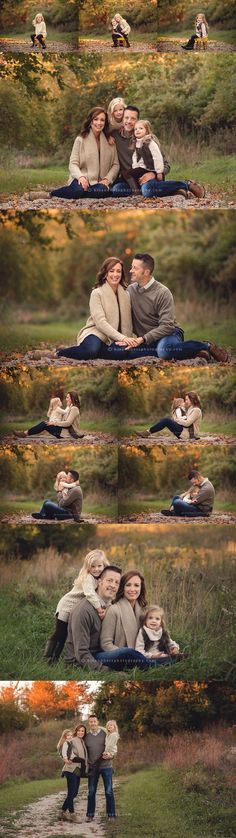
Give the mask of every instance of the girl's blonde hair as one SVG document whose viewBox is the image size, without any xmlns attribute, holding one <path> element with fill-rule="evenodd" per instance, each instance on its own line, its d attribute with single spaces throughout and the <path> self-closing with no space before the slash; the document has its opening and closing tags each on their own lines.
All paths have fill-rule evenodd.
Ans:
<svg viewBox="0 0 236 838">
<path fill-rule="evenodd" d="M 109 719 L 106 724 L 105 727 L 105 728 L 108 733 L 107 729 L 107 725 L 110 723 L 112 723 L 118 736 L 118 738 L 120 738 L 119 733 L 119 731 L 118 726 L 116 721 L 112 719 L 112 720 Z"/>
<path fill-rule="evenodd" d="M 171 407 L 173 411 L 178 407 L 181 407 L 183 402 L 184 402 L 184 397 L 174 397 L 172 401 Z"/>
<path fill-rule="evenodd" d="M 92 567 L 95 562 L 100 560 L 103 562 L 104 568 L 110 565 L 110 563 L 107 558 L 105 552 L 99 549 L 94 549 L 88 553 L 85 557 L 83 565 L 78 576 L 74 581 L 74 585 L 79 584 L 83 584 L 86 578 L 88 573 L 92 573 L 91 572 Z"/>
<path fill-rule="evenodd" d="M 150 605 L 145 608 L 140 617 L 140 626 L 143 627 L 146 623 L 146 621 L 150 615 L 150 614 L 154 612 L 154 611 L 158 613 L 158 614 L 161 619 L 161 625 L 164 630 L 165 628 L 165 616 L 164 609 L 161 607 L 157 605 Z"/>
<path fill-rule="evenodd" d="M 39 17 L 41 21 L 44 21 L 44 17 L 43 17 L 42 13 L 37 13 L 35 17 L 36 23 L 38 18 L 39 20 Z"/>
<path fill-rule="evenodd" d="M 60 738 L 57 744 L 57 750 L 59 751 L 64 743 L 69 733 L 73 734 L 73 731 L 70 729 L 65 729 L 62 733 Z"/>
<path fill-rule="evenodd" d="M 206 27 L 208 33 L 209 26 L 204 13 L 198 13 L 195 20 L 195 22 L 196 24 L 200 17 L 203 23 L 204 21 L 204 23 Z"/>
<path fill-rule="evenodd" d="M 61 480 L 65 479 L 67 477 L 67 473 L 64 471 L 62 471 L 57 474 L 56 479 L 54 484 L 54 488 L 57 492 L 58 490 L 59 484 Z"/>
<path fill-rule="evenodd" d="M 111 101 L 108 106 L 107 113 L 109 124 L 110 126 L 117 124 L 115 120 L 114 113 L 114 109 L 119 105 L 121 105 L 125 110 L 126 104 L 122 97 L 116 97 L 111 100 Z"/>
<path fill-rule="evenodd" d="M 152 135 L 150 136 L 154 136 L 152 133 L 151 122 L 150 124 L 149 120 L 144 119 L 138 119 L 135 125 L 135 129 L 139 123 L 143 124 L 148 134 Z"/>
</svg>

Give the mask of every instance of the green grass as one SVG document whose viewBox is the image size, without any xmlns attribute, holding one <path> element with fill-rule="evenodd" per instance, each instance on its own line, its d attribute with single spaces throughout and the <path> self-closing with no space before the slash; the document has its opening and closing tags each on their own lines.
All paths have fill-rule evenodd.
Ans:
<svg viewBox="0 0 236 838">
<path fill-rule="evenodd" d="M 55 188 L 66 184 L 68 179 L 68 167 L 64 166 L 53 166 L 37 168 L 37 162 L 36 166 L 31 168 L 21 168 L 0 169 L 1 193 L 0 197 L 5 197 L 10 193 L 15 193 L 20 194 L 30 189 L 38 189 L 47 190 L 51 188 Z"/>
<path fill-rule="evenodd" d="M 33 511 L 39 511 L 42 505 L 43 499 L 27 498 L 15 499 L 5 497 L 5 499 L 0 501 L 0 512 L 1 514 L 30 513 Z M 89 514 L 97 516 L 108 516 L 113 519 L 117 519 L 117 505 L 116 500 L 111 500 L 110 495 L 107 500 L 101 503 L 89 499 L 89 497 L 84 500 L 83 507 L 82 516 Z M 49 491 L 48 496 L 49 498 L 51 496 Z M 56 498 L 54 498 L 54 499 L 56 503 Z"/>
<path fill-rule="evenodd" d="M 83 419 L 81 423 L 81 431 L 85 433 L 109 433 L 115 436 L 117 436 L 118 431 L 117 418 L 112 416 L 109 412 L 108 416 L 101 414 L 96 410 L 96 417 L 87 419 L 85 413 L 83 413 Z M 30 416 L 29 414 L 23 418 L 14 417 L 14 416 L 9 417 L 6 415 L 2 416 L 2 421 L 0 425 L 0 438 L 10 433 L 14 430 L 25 430 L 39 422 L 42 421 L 43 416 Z M 48 441 L 49 437 L 45 433 L 37 437 L 42 441 Z"/>
<path fill-rule="evenodd" d="M 65 781 L 60 778 L 54 778 L 52 779 L 48 779 L 28 781 L 22 781 L 22 780 L 6 783 L 0 789 L 0 807 L 2 815 L 14 810 L 22 809 L 22 807 L 30 804 L 44 796 L 62 791 L 64 791 L 65 785 Z"/>
<path fill-rule="evenodd" d="M 201 427 L 201 434 L 222 434 L 229 435 L 236 434 L 236 420 L 230 419 L 228 414 L 224 415 L 223 410 L 220 415 L 217 416 L 217 421 L 211 414 L 205 421 L 203 420 Z M 156 416 L 150 416 L 145 419 L 134 421 L 132 418 L 129 422 L 126 417 L 120 422 L 119 431 L 119 438 L 129 436 L 134 436 L 138 432 L 143 432 L 153 424 L 160 418 L 160 412 L 157 408 Z M 167 440 L 174 437 L 167 428 L 160 433 L 166 436 Z M 152 441 L 158 441 L 159 433 L 153 435 Z"/>
<path fill-rule="evenodd" d="M 152 496 L 142 496 L 134 494 L 132 490 L 132 496 L 129 494 L 119 492 L 119 515 L 124 516 L 132 514 L 160 512 L 161 509 L 168 509 L 171 501 L 171 497 L 165 498 L 159 498 Z M 214 512 L 236 512 L 236 507 L 235 503 L 230 496 L 226 499 L 222 499 L 218 496 L 216 499 L 214 506 Z"/>
<path fill-rule="evenodd" d="M 111 34 L 104 32 L 104 34 L 98 34 L 94 31 L 89 33 L 84 33 L 82 28 L 80 28 L 79 37 L 79 41 L 95 41 L 93 40 L 104 42 L 112 43 L 111 38 Z M 156 31 L 146 33 L 140 32 L 132 30 L 130 37 L 130 43 L 135 42 L 144 42 L 152 44 L 156 42 Z"/>
<path fill-rule="evenodd" d="M 158 29 L 158 40 L 175 40 L 180 43 L 184 40 L 188 40 L 191 34 L 194 34 L 194 22 L 191 28 L 191 24 L 188 29 L 175 31 L 171 27 L 167 28 Z M 235 45 L 236 39 L 236 30 L 234 29 L 225 30 L 210 28 L 209 33 L 209 43 L 213 41 L 220 42 L 231 45 Z"/>
<path fill-rule="evenodd" d="M 132 776 L 127 775 L 125 782 L 121 784 L 118 795 L 119 819 L 112 829 L 111 838 L 124 834 L 128 838 L 136 838 L 139 834 L 146 838 L 204 838 L 218 838 L 231 838 L 234 834 L 234 823 L 233 804 L 230 793 L 226 786 L 221 788 L 220 792 L 216 797 L 215 790 L 206 785 L 202 793 L 185 790 L 180 773 L 168 770 L 164 766 L 137 772 Z"/>
<path fill-rule="evenodd" d="M 47 27 L 47 46 L 50 50 L 50 41 L 55 42 L 72 45 L 76 44 L 77 38 L 77 32 L 61 32 L 57 29 L 52 27 Z M 34 30 L 31 22 L 29 22 L 27 32 L 17 31 L 10 31 L 6 32 L 0 37 L 0 41 L 10 39 L 10 40 L 19 41 L 23 44 L 24 43 L 31 44 L 31 40 L 30 36 Z"/>
</svg>

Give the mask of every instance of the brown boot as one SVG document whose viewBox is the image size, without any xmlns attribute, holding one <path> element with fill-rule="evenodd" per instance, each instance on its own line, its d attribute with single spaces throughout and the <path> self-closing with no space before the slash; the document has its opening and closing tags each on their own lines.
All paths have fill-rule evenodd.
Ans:
<svg viewBox="0 0 236 838">
<path fill-rule="evenodd" d="M 222 363 L 226 363 L 230 361 L 230 356 L 226 350 L 216 345 L 217 344 L 210 343 L 209 346 L 209 350 L 212 357 L 217 361 Z"/>
<path fill-rule="evenodd" d="M 26 438 L 28 435 L 27 431 L 13 431 L 13 433 L 14 437 L 19 438 Z"/>
<path fill-rule="evenodd" d="M 210 361 L 210 353 L 205 350 L 201 350 L 197 353 L 197 357 L 203 358 L 205 360 L 209 363 Z"/>
<path fill-rule="evenodd" d="M 182 188 L 181 188 L 177 190 L 176 194 L 179 195 L 183 196 L 187 201 L 188 198 L 188 192 L 186 188 L 186 190 Z"/>
<path fill-rule="evenodd" d="M 200 199 L 205 197 L 205 188 L 196 182 L 191 180 L 189 180 L 188 183 L 188 188 L 191 193 L 196 197 Z"/>
<path fill-rule="evenodd" d="M 136 436 L 142 438 L 149 438 L 151 435 L 149 428 L 148 430 L 142 432 L 140 431 L 141 432 L 136 432 Z"/>
</svg>

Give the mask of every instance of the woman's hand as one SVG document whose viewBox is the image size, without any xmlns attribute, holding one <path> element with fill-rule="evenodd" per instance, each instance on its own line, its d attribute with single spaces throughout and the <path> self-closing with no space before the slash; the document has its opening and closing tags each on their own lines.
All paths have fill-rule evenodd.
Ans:
<svg viewBox="0 0 236 838">
<path fill-rule="evenodd" d="M 134 348 L 144 343 L 143 339 L 142 337 L 138 338 L 132 338 L 128 337 L 130 338 L 125 338 L 121 341 L 117 341 L 116 344 L 124 348 L 125 349 Z"/>
<path fill-rule="evenodd" d="M 82 176 L 79 180 L 79 184 L 81 185 L 85 192 L 86 191 L 87 191 L 89 187 L 89 182 L 86 177 Z"/>
<path fill-rule="evenodd" d="M 104 185 L 108 190 L 109 186 L 107 178 L 102 178 L 104 179 L 99 180 L 99 183 Z"/>
<path fill-rule="evenodd" d="M 171 657 L 174 656 L 179 655 L 179 647 L 177 647 L 172 649 L 171 649 L 170 653 Z"/>
</svg>

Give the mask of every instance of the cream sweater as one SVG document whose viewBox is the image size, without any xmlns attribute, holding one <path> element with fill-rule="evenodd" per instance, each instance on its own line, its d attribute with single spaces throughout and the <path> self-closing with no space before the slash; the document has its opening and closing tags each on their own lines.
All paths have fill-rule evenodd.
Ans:
<svg viewBox="0 0 236 838">
<path fill-rule="evenodd" d="M 124 596 L 121 600 L 109 607 L 102 622 L 100 641 L 102 650 L 109 652 L 119 648 L 126 647 L 135 648 L 135 643 L 138 631 L 141 612 L 141 606 L 136 602 L 134 610 Z"/>
<path fill-rule="evenodd" d="M 47 34 L 46 25 L 44 20 L 37 24 L 35 18 L 32 23 L 35 29 L 35 35 L 43 35 L 44 38 L 46 38 Z"/>
<path fill-rule="evenodd" d="M 69 184 L 75 179 L 79 181 L 82 176 L 87 178 L 91 186 L 107 177 L 108 185 L 112 184 L 115 180 L 119 172 L 119 165 L 116 147 L 115 145 L 109 145 L 103 131 L 100 136 L 100 150 L 91 129 L 87 137 L 77 136 L 74 143 L 71 154 L 69 164 L 69 169 L 70 177 L 68 182 Z"/>
<path fill-rule="evenodd" d="M 132 335 L 132 325 L 130 297 L 127 291 L 120 285 L 118 287 L 117 296 L 106 281 L 104 285 L 100 286 L 92 291 L 90 298 L 90 315 L 85 325 L 78 334 L 77 339 L 77 346 L 90 334 L 94 334 L 104 342 L 108 344 L 114 341 L 119 341 Z M 121 329 L 119 332 L 119 323 Z"/>
<path fill-rule="evenodd" d="M 190 406 L 187 411 L 186 416 L 182 415 L 181 418 L 175 418 L 175 421 L 179 424 L 184 426 L 182 433 L 181 431 L 180 439 L 185 440 L 189 440 L 190 436 L 189 427 L 193 425 L 194 436 L 195 440 L 200 438 L 200 426 L 202 419 L 202 412 L 200 408 L 196 406 Z"/>
</svg>

